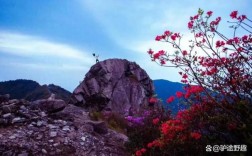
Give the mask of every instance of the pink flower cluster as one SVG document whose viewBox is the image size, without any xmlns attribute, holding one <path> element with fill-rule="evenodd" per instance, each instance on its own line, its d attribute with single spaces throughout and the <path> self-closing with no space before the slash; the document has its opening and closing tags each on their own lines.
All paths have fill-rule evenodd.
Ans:
<svg viewBox="0 0 252 156">
<path fill-rule="evenodd" d="M 128 116 L 124 118 L 126 119 L 126 120 L 131 123 L 139 125 L 143 125 L 145 123 L 143 122 L 144 118 L 142 117 L 138 117 Z"/>
<path fill-rule="evenodd" d="M 248 17 L 246 15 L 242 15 L 238 16 L 238 11 L 234 11 L 232 12 L 231 12 L 230 16 L 232 19 L 236 19 L 242 22 L 243 21 Z"/>
<path fill-rule="evenodd" d="M 163 40 L 168 41 L 170 37 L 174 42 L 177 38 L 180 38 L 181 37 L 179 33 L 173 33 L 167 30 L 168 31 L 166 31 L 161 35 L 157 35 L 155 39 L 156 41 L 160 41 Z"/>
</svg>

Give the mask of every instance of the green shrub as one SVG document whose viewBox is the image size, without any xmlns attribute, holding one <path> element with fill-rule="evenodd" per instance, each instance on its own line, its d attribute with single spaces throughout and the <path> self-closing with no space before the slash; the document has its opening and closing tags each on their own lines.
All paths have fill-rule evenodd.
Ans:
<svg viewBox="0 0 252 156">
<path fill-rule="evenodd" d="M 89 114 L 90 119 L 96 121 L 103 120 L 103 116 L 101 112 L 97 111 L 91 111 Z"/>
<path fill-rule="evenodd" d="M 98 121 L 104 121 L 110 129 L 112 129 L 121 133 L 126 133 L 127 123 L 122 115 L 119 114 L 115 112 L 105 113 L 98 111 L 93 111 L 95 110 L 91 111 L 90 112 L 89 117 L 90 115 L 91 120 Z"/>
</svg>

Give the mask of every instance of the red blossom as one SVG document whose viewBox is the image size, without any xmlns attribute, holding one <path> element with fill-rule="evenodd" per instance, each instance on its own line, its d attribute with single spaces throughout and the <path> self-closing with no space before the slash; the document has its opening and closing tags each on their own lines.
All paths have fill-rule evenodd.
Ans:
<svg viewBox="0 0 252 156">
<path fill-rule="evenodd" d="M 163 58 L 161 61 L 160 59 L 160 64 L 162 65 L 166 64 L 166 62 Z"/>
<path fill-rule="evenodd" d="M 230 16 L 232 19 L 237 18 L 238 11 L 235 11 L 231 12 Z"/>
<path fill-rule="evenodd" d="M 153 144 L 151 143 L 153 142 L 147 144 L 148 149 L 149 148 L 152 148 Z"/>
<path fill-rule="evenodd" d="M 149 99 L 149 103 L 157 103 L 158 101 L 158 99 L 154 97 L 152 97 Z"/>
<path fill-rule="evenodd" d="M 235 44 L 238 44 L 240 41 L 241 40 L 237 37 L 234 37 L 233 40 Z"/>
<path fill-rule="evenodd" d="M 217 41 L 216 44 L 216 48 L 220 47 L 225 45 L 225 42 L 223 41 Z"/>
<path fill-rule="evenodd" d="M 247 16 L 246 15 L 242 15 L 241 18 L 242 20 L 247 19 Z"/>
<path fill-rule="evenodd" d="M 198 14 L 193 17 L 194 21 L 196 19 L 198 19 L 199 15 Z"/>
<path fill-rule="evenodd" d="M 196 140 L 197 140 L 201 138 L 201 134 L 196 132 L 192 132 L 191 135 L 191 137 Z"/>
<path fill-rule="evenodd" d="M 160 54 L 158 55 L 164 55 L 165 53 L 165 51 L 164 50 L 160 50 L 158 53 Z"/>
<path fill-rule="evenodd" d="M 160 55 L 159 53 L 155 53 L 153 56 L 153 58 L 154 60 L 159 59 Z"/>
<path fill-rule="evenodd" d="M 162 38 L 162 36 L 156 36 L 155 40 L 158 41 L 160 41 Z"/>
<path fill-rule="evenodd" d="M 242 37 L 242 41 L 245 43 L 249 42 L 248 41 L 248 37 L 249 36 L 245 35 Z"/>
<path fill-rule="evenodd" d="M 179 98 L 183 97 L 183 93 L 179 91 L 177 92 L 176 93 L 177 98 Z"/>
<path fill-rule="evenodd" d="M 195 35 L 196 39 L 198 37 L 200 37 L 204 35 L 200 32 Z"/>
<path fill-rule="evenodd" d="M 185 79 L 189 78 L 188 77 L 188 75 L 187 74 L 183 74 L 182 78 Z"/>
<path fill-rule="evenodd" d="M 221 17 L 217 17 L 215 21 L 210 22 L 210 26 L 212 30 L 210 31 L 214 31 L 215 30 L 214 26 L 217 26 L 221 20 Z"/>
<path fill-rule="evenodd" d="M 175 39 L 180 37 L 180 34 L 178 33 L 173 33 L 175 34 L 171 35 L 171 39 L 174 41 L 177 40 Z"/>
<path fill-rule="evenodd" d="M 171 33 L 170 31 L 166 31 L 165 30 L 164 35 L 168 36 L 172 34 Z"/>
<path fill-rule="evenodd" d="M 213 68 L 210 70 L 211 74 L 211 75 L 217 73 L 217 68 Z"/>
<path fill-rule="evenodd" d="M 189 23 L 188 21 L 188 28 L 191 29 L 193 28 L 193 25 L 194 21 L 190 21 Z"/>
<path fill-rule="evenodd" d="M 188 54 L 186 50 L 185 50 L 183 51 L 182 52 L 183 57 L 184 56 Z"/>
<path fill-rule="evenodd" d="M 246 19 L 247 18 L 246 15 L 242 15 L 237 18 L 239 21 L 242 21 Z"/>
<path fill-rule="evenodd" d="M 159 123 L 160 119 L 158 118 L 156 118 L 152 120 L 152 122 L 155 126 L 156 125 Z"/>
<path fill-rule="evenodd" d="M 169 97 L 166 101 L 168 103 L 170 103 L 174 101 L 175 97 L 173 96 Z"/>
<path fill-rule="evenodd" d="M 233 39 L 228 39 L 230 40 L 227 40 L 226 44 L 231 45 L 233 44 Z"/>
<path fill-rule="evenodd" d="M 215 25 L 218 25 L 221 20 L 221 17 L 217 17 L 215 23 Z"/>
<path fill-rule="evenodd" d="M 190 93 L 188 92 L 187 92 L 184 97 L 187 99 L 190 97 Z"/>
<path fill-rule="evenodd" d="M 185 93 L 185 98 L 189 98 L 191 94 L 197 94 L 202 92 L 203 90 L 204 92 L 204 88 L 200 86 L 187 86 L 186 88 L 185 86 L 186 95 Z"/>
<path fill-rule="evenodd" d="M 171 38 L 174 42 L 176 40 L 176 36 L 174 35 L 172 35 Z"/>
<path fill-rule="evenodd" d="M 206 72 L 204 71 L 202 71 L 201 74 L 201 76 L 205 76 Z"/>
<path fill-rule="evenodd" d="M 184 122 L 180 122 L 182 121 L 178 118 L 176 119 L 169 120 L 162 124 L 160 128 L 163 135 L 166 141 L 171 141 L 177 138 L 179 138 L 178 134 L 183 133 L 183 132 L 186 128 L 186 126 Z M 184 115 L 185 115 L 184 112 L 179 114 Z"/>
<path fill-rule="evenodd" d="M 211 21 L 210 24 L 211 27 L 214 27 L 215 23 L 215 21 Z"/>
<path fill-rule="evenodd" d="M 174 33 L 175 36 L 179 38 L 180 36 L 180 34 L 178 33 Z"/>
<path fill-rule="evenodd" d="M 141 150 L 142 153 L 145 153 L 146 151 L 145 147 L 144 149 L 143 147 Z"/>
<path fill-rule="evenodd" d="M 139 151 L 136 151 L 135 155 L 136 153 L 136 156 L 142 156 L 142 154 L 141 150 L 137 150 Z"/>
<path fill-rule="evenodd" d="M 152 49 L 150 49 L 146 52 L 148 52 L 148 54 L 152 55 L 154 52 Z"/>
<path fill-rule="evenodd" d="M 214 32 L 216 30 L 214 29 L 216 28 L 212 27 L 210 28 L 211 32 Z"/>
<path fill-rule="evenodd" d="M 155 60 L 160 58 L 160 56 L 165 55 L 165 51 L 163 50 L 161 50 L 159 51 L 153 55 L 153 59 Z"/>
<path fill-rule="evenodd" d="M 159 140 L 155 140 L 147 144 L 148 149 L 149 148 L 156 147 L 161 147 L 161 144 Z"/>
<path fill-rule="evenodd" d="M 237 50 L 237 52 L 242 52 L 244 49 L 241 47 L 240 46 Z"/>
<path fill-rule="evenodd" d="M 207 14 L 209 17 L 212 16 L 213 11 L 212 13 L 212 11 L 208 11 Z"/>
</svg>

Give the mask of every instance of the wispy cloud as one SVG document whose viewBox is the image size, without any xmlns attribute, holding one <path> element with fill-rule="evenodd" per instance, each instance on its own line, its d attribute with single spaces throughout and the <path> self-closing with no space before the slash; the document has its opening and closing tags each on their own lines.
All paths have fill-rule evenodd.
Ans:
<svg viewBox="0 0 252 156">
<path fill-rule="evenodd" d="M 85 60 L 87 61 L 91 58 L 85 54 L 85 52 L 78 49 L 72 47 L 66 44 L 63 44 L 49 41 L 45 39 L 34 36 L 27 35 L 23 34 L 6 32 L 0 31 L 0 52 L 10 53 L 15 55 L 30 56 L 48 56 L 64 58 L 76 59 L 81 60 Z"/>
<path fill-rule="evenodd" d="M 43 71 L 53 70 L 58 72 L 61 71 L 69 72 L 74 71 L 84 71 L 88 70 L 87 66 L 83 65 L 67 64 L 68 63 L 58 65 L 56 64 L 45 64 L 41 63 L 21 62 L 13 62 L 5 61 L 0 59 L 0 65 L 3 66 L 8 65 L 10 67 L 20 69 L 27 69 Z"/>
<path fill-rule="evenodd" d="M 48 40 L 35 36 L 28 35 L 24 34 L 7 32 L 3 31 L 0 31 L 0 54 L 3 53 L 7 54 L 11 61 L 11 55 L 26 57 L 30 59 L 30 62 L 5 62 L 10 64 L 14 64 L 29 68 L 40 68 L 38 69 L 47 68 L 56 68 L 56 64 L 59 69 L 69 70 L 70 69 L 80 69 L 85 66 L 90 66 L 94 62 L 94 58 L 89 54 L 89 55 L 84 51 L 80 50 L 69 45 L 60 43 L 52 42 Z M 39 62 L 33 63 L 35 62 L 31 60 L 36 60 Z M 43 64 L 46 60 L 47 64 Z"/>
</svg>

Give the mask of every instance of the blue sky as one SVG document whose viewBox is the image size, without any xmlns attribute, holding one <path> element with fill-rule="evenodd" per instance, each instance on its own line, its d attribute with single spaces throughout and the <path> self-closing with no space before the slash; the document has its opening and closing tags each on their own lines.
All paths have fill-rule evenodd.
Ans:
<svg viewBox="0 0 252 156">
<path fill-rule="evenodd" d="M 251 8 L 252 4 L 251 0 L 197 0 L 133 0 L 129 1 L 117 0 L 10 0 L 0 0 L 0 81 L 19 79 L 31 79 L 43 84 L 48 84 L 53 83 L 71 91 L 75 88 L 84 77 L 86 73 L 95 62 L 92 53 L 96 53 L 100 55 L 100 60 L 111 58 L 121 58 L 136 62 L 145 69 L 152 79 L 166 79 L 172 81 L 180 81 L 177 69 L 160 67 L 156 64 L 152 62 L 146 52 L 150 48 L 157 50 L 167 48 L 167 45 L 161 43 L 155 42 L 155 36 L 162 33 L 166 30 L 180 32 L 185 35 L 185 41 L 189 35 L 187 24 L 189 17 L 197 12 L 199 7 L 206 11 L 212 10 L 214 13 L 214 17 L 219 16 L 223 17 L 221 30 L 227 34 L 231 34 L 227 22 L 230 12 L 236 10 L 252 18 Z"/>
</svg>

